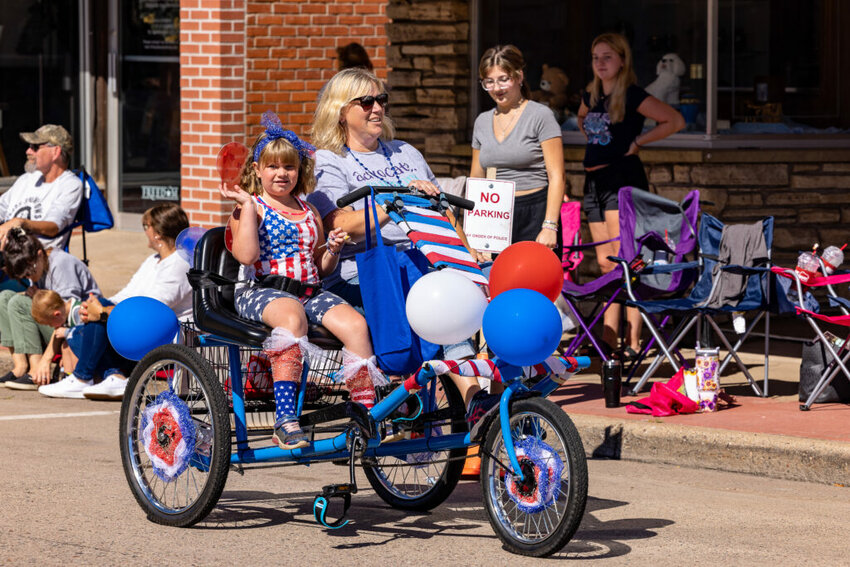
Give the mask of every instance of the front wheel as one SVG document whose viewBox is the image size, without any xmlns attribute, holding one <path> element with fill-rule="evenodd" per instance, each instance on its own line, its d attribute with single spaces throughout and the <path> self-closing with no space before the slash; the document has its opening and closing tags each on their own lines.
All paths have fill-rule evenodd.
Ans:
<svg viewBox="0 0 850 567">
<path fill-rule="evenodd" d="M 574 425 L 564 411 L 551 402 L 542 398 L 529 398 L 512 403 L 510 422 L 511 439 L 523 474 L 523 479 L 502 467 L 511 466 L 498 420 L 489 429 L 482 451 L 481 481 L 484 503 L 490 523 L 507 550 L 521 555 L 544 557 L 559 551 L 569 542 L 581 522 L 586 504 L 588 484 L 586 458 L 582 442 Z"/>
<path fill-rule="evenodd" d="M 191 526 L 206 517 L 221 495 L 229 469 L 231 436 L 229 412 L 223 389 L 209 364 L 194 351 L 182 345 L 165 345 L 150 352 L 137 364 L 128 382 L 121 409 L 119 442 L 123 469 L 134 496 L 152 522 L 181 527 Z"/>
</svg>

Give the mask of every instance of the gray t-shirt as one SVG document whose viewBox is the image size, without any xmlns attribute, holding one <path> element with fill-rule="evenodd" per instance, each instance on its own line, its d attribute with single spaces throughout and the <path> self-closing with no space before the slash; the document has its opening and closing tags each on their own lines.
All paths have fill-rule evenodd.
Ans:
<svg viewBox="0 0 850 567">
<path fill-rule="evenodd" d="M 371 184 L 382 186 L 404 186 L 415 180 L 427 180 L 438 186 L 436 179 L 421 153 L 411 145 L 401 141 L 394 140 L 383 144 L 390 154 L 388 159 L 380 148 L 373 152 L 350 152 L 344 149 L 345 155 L 341 156 L 328 150 L 317 150 L 315 171 L 317 180 L 316 191 L 307 196 L 307 200 L 316 207 L 322 219 L 337 208 L 336 200 L 361 187 Z M 365 240 L 344 246 L 337 270 L 323 280 L 326 286 L 332 285 L 341 279 L 349 280 L 358 274 L 354 256 L 365 250 Z M 409 244 L 409 240 L 402 229 L 390 222 L 380 229 L 385 244 Z M 363 210 L 364 204 L 362 199 L 350 205 L 356 210 Z"/>
<path fill-rule="evenodd" d="M 100 296 L 101 292 L 94 278 L 86 265 L 79 259 L 61 250 L 53 248 L 48 259 L 48 269 L 37 284 L 38 288 L 56 291 L 64 300 L 72 298 L 86 300 L 90 293 Z"/>
<path fill-rule="evenodd" d="M 528 101 L 512 129 L 501 143 L 496 140 L 493 128 L 493 120 L 495 109 L 480 114 L 475 121 L 472 140 L 472 148 L 480 151 L 480 164 L 485 169 L 492 167 L 497 168 L 497 178 L 501 180 L 515 181 L 517 191 L 532 189 L 546 186 L 548 182 L 541 142 L 553 138 L 561 138 L 561 130 L 550 108 L 534 101 Z"/>
</svg>

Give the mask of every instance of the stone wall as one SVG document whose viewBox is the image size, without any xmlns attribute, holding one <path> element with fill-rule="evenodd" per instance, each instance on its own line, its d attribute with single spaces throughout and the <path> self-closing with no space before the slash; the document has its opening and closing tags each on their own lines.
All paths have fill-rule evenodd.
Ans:
<svg viewBox="0 0 850 567">
<path fill-rule="evenodd" d="M 455 153 L 456 147 L 464 141 L 468 127 L 469 89 L 469 35 L 470 25 L 469 2 L 460 0 L 390 0 L 386 14 L 392 21 L 386 26 L 389 43 L 387 58 L 390 69 L 388 80 L 391 90 L 391 115 L 397 127 L 397 137 L 414 145 L 425 154 L 429 164 L 437 176 L 465 175 L 468 171 L 468 158 Z"/>
</svg>

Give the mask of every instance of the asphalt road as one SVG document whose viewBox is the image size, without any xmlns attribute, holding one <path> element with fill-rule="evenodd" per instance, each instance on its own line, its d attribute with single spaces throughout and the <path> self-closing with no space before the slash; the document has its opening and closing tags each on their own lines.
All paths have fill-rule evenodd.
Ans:
<svg viewBox="0 0 850 567">
<path fill-rule="evenodd" d="M 0 389 L 0 565 L 140 565 L 168 563 L 178 565 L 244 564 L 361 565 L 528 565 L 554 561 L 521 559 L 502 550 L 487 521 L 477 483 L 462 481 L 448 501 L 429 514 L 408 514 L 389 508 L 372 492 L 364 478 L 351 510 L 352 525 L 337 531 L 324 530 L 312 520 L 312 500 L 324 484 L 344 481 L 347 470 L 331 465 L 250 470 L 243 476 L 231 472 L 220 504 L 204 522 L 191 529 L 166 528 L 148 522 L 129 491 L 120 465 L 117 435 L 118 403 L 46 399 L 35 393 Z M 822 565 L 846 565 L 846 533 L 850 488 L 782 481 L 737 474 L 615 461 L 591 461 L 589 507 L 577 536 L 554 560 L 593 560 L 605 565 L 717 565 L 794 565 L 815 562 Z"/>
</svg>

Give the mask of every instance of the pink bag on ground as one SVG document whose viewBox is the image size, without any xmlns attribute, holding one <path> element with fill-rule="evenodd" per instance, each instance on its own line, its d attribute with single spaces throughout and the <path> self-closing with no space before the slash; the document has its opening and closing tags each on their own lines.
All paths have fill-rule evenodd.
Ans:
<svg viewBox="0 0 850 567">
<path fill-rule="evenodd" d="M 690 399 L 685 393 L 684 376 L 684 369 L 680 368 L 676 374 L 665 383 L 653 383 L 649 396 L 626 404 L 627 413 L 650 414 L 656 417 L 664 417 L 678 414 L 695 413 L 699 408 L 699 404 Z"/>
</svg>

